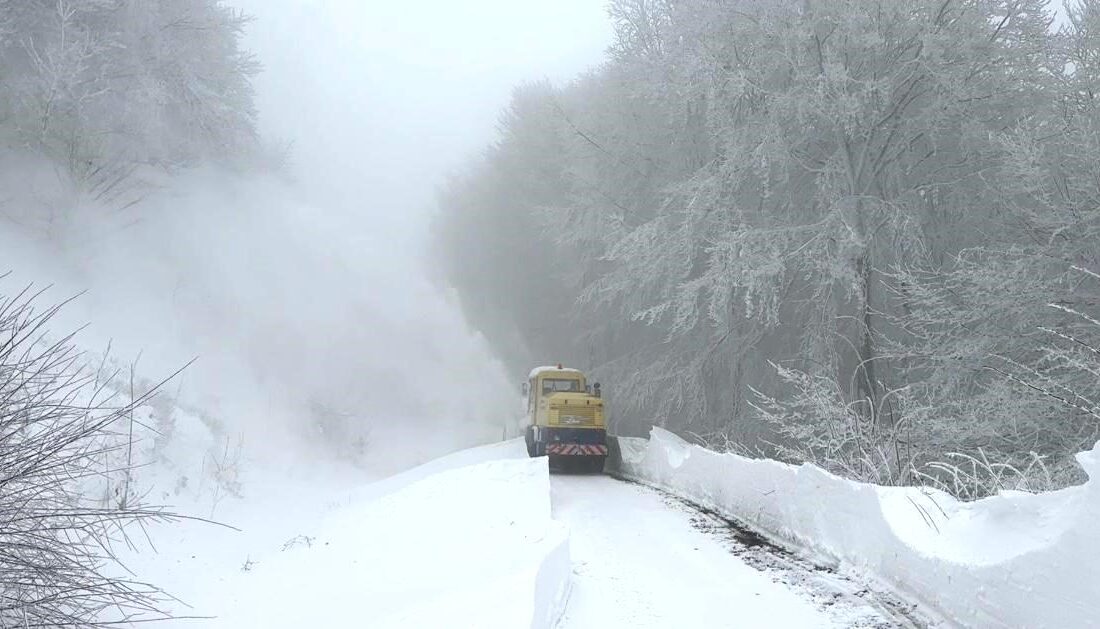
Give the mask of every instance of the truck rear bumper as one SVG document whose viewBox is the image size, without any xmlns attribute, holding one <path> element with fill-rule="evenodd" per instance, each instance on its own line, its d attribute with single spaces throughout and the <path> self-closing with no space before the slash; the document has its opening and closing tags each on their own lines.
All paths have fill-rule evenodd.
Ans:
<svg viewBox="0 0 1100 629">
<path fill-rule="evenodd" d="M 545 446 L 547 455 L 564 456 L 606 456 L 608 452 L 606 445 L 590 444 L 560 443 L 549 443 Z"/>
<path fill-rule="evenodd" d="M 607 456 L 606 435 L 606 429 L 592 429 L 565 427 L 547 427 L 537 426 L 534 431 L 534 439 L 537 453 L 558 456 L 598 456 L 603 457 Z"/>
</svg>

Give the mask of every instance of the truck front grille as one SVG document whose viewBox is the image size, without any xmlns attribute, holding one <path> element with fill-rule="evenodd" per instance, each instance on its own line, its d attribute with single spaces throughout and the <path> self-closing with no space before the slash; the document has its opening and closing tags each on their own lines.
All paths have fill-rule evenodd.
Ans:
<svg viewBox="0 0 1100 629">
<path fill-rule="evenodd" d="M 598 406 L 564 406 L 558 409 L 558 425 L 565 426 L 589 426 L 596 424 L 596 415 Z"/>
</svg>

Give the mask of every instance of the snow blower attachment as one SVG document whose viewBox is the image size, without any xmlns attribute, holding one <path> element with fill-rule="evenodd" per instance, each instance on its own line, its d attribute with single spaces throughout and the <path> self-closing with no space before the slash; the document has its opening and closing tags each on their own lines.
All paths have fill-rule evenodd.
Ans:
<svg viewBox="0 0 1100 629">
<path fill-rule="evenodd" d="M 530 457 L 549 456 L 551 466 L 597 472 L 602 472 L 607 453 L 606 427 L 599 383 L 589 386 L 583 373 L 578 370 L 558 366 L 539 367 L 532 370 L 522 388 L 527 401 L 527 423 L 525 438 L 528 453 Z"/>
</svg>

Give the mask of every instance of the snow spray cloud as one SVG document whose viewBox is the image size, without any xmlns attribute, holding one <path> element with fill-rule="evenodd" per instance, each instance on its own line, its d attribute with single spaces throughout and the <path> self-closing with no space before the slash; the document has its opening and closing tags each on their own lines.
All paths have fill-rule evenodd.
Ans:
<svg viewBox="0 0 1100 629">
<path fill-rule="evenodd" d="M 425 232 L 435 188 L 444 175 L 493 136 L 497 111 L 506 103 L 512 84 L 533 76 L 568 77 L 597 60 L 609 34 L 601 8 L 585 0 L 570 0 L 548 8 L 502 0 L 427 3 L 404 9 L 390 3 L 237 0 L 234 4 L 257 17 L 245 41 L 266 68 L 255 81 L 263 136 L 291 142 L 292 184 L 274 177 L 241 176 L 209 169 L 162 179 L 140 189 L 137 204 L 124 210 L 79 196 L 56 168 L 24 156 L 1 156 L 0 175 L 6 217 L 15 220 L 0 226 L 0 268 L 17 272 L 6 281 L 13 286 L 25 280 L 57 283 L 50 299 L 87 289 L 58 325 L 91 324 L 82 343 L 102 347 L 111 338 L 115 354 L 128 361 L 141 352 L 140 372 L 151 377 L 165 375 L 197 355 L 198 361 L 182 378 L 183 395 L 243 434 L 247 449 L 294 450 L 318 425 L 318 412 L 365 427 L 370 452 L 406 464 L 499 435 L 504 418 L 514 412 L 517 387 L 444 297 L 429 284 L 424 267 Z M 61 220 L 27 226 L 12 208 Z"/>
<path fill-rule="evenodd" d="M 358 231 L 327 209 L 295 199 L 295 190 L 274 178 L 240 178 L 214 172 L 194 172 L 171 180 L 123 213 L 57 192 L 63 185 L 46 181 L 38 190 L 50 189 L 55 199 L 38 200 L 74 209 L 62 228 L 49 233 L 34 229 L 0 228 L 1 265 L 15 270 L 8 289 L 28 280 L 58 284 L 46 298 L 55 300 L 82 289 L 88 291 L 65 310 L 57 326 L 68 328 L 91 322 L 81 337 L 84 345 L 103 348 L 110 339 L 114 354 L 127 361 L 142 353 L 139 371 L 150 378 L 166 374 L 196 355 L 199 361 L 182 376 L 183 396 L 243 435 L 247 447 L 263 449 L 264 440 L 283 436 L 271 446 L 285 449 L 289 439 L 307 438 L 318 427 L 318 408 L 360 425 L 355 431 L 379 446 L 400 426 L 411 440 L 417 433 L 435 433 L 429 447 L 419 443 L 418 458 L 499 435 L 493 421 L 505 410 L 503 374 L 476 337 L 471 336 L 446 302 L 428 284 L 413 257 L 387 244 L 384 235 Z"/>
</svg>

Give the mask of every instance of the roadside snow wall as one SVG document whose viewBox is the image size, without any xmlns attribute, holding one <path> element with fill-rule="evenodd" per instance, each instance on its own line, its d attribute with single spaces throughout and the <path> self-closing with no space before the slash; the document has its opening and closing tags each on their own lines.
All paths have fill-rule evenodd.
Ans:
<svg viewBox="0 0 1100 629">
<path fill-rule="evenodd" d="M 808 464 L 798 466 L 714 452 L 691 444 L 660 428 L 653 428 L 650 439 L 618 438 L 613 445 L 607 469 L 627 478 L 658 487 L 742 521 L 782 541 L 835 560 L 845 568 L 866 573 L 959 625 L 985 628 L 1016 627 L 1064 629 L 1100 626 L 1100 445 L 1076 457 L 1091 479 L 1086 485 L 1043 494 L 1008 492 L 975 502 L 963 503 L 944 493 L 928 489 L 883 487 L 846 480 Z"/>
</svg>

